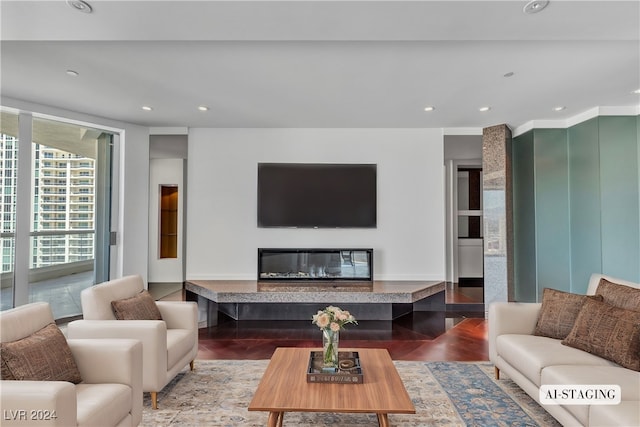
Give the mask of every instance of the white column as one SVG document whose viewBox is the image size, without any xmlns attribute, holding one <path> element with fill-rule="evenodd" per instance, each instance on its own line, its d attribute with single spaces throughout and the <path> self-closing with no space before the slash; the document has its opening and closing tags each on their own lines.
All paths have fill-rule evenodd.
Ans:
<svg viewBox="0 0 640 427">
<path fill-rule="evenodd" d="M 29 239 L 31 214 L 32 158 L 32 114 L 20 112 L 19 117 L 17 174 L 16 195 L 16 218 L 15 241 L 14 282 L 14 307 L 29 303 L 29 277 L 30 237 Z"/>
</svg>

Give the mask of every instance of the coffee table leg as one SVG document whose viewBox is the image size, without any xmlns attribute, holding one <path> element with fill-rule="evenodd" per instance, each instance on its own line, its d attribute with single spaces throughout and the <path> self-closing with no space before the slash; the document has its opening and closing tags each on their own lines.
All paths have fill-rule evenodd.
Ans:
<svg viewBox="0 0 640 427">
<path fill-rule="evenodd" d="M 380 427 L 389 427 L 389 423 L 387 414 L 385 413 L 377 413 L 378 421 Z"/>
<path fill-rule="evenodd" d="M 283 423 L 284 412 L 270 412 L 268 417 L 268 421 L 267 426 L 270 427 L 282 427 Z"/>
</svg>

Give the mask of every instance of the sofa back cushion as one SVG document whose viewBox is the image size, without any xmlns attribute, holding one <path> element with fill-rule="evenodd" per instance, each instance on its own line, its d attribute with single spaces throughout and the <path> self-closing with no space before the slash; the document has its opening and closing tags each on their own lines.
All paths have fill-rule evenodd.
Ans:
<svg viewBox="0 0 640 427">
<path fill-rule="evenodd" d="M 640 311 L 640 289 L 626 285 L 612 282 L 605 278 L 601 278 L 595 294 L 602 296 L 604 302 L 613 306 L 634 311 Z"/>
<path fill-rule="evenodd" d="M 582 350 L 612 361 L 628 369 L 640 371 L 640 311 L 634 311 L 612 306 L 604 302 L 588 298 L 584 303 L 577 318 L 573 328 L 567 337 L 561 343 Z"/>
<path fill-rule="evenodd" d="M 533 335 L 548 337 L 558 339 L 564 339 L 571 331 L 582 307 L 587 298 L 596 298 L 602 301 L 602 296 L 589 296 L 570 293 L 548 288 L 543 289 L 542 303 Z"/>
<path fill-rule="evenodd" d="M 76 384 L 80 383 L 82 379 L 74 358 L 64 336 L 55 323 L 51 323 L 27 337 L 14 341 L 0 344 L 2 367 L 2 380 L 59 381 L 67 381 Z"/>
<path fill-rule="evenodd" d="M 617 278 L 607 275 L 599 273 L 593 273 L 589 280 L 586 295 L 595 295 L 601 279 L 603 278 L 613 283 L 625 285 L 634 288 L 640 288 L 640 283 L 630 281 Z"/>
<path fill-rule="evenodd" d="M 81 292 L 81 301 L 84 320 L 116 320 L 112 307 L 111 302 L 136 296 L 144 289 L 144 284 L 141 276 L 137 275 L 131 275 L 101 283 L 86 289 Z"/>
</svg>

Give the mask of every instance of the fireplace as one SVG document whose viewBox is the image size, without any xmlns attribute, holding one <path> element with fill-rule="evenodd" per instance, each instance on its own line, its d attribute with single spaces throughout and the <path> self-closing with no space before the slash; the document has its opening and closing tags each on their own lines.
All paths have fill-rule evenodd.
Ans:
<svg viewBox="0 0 640 427">
<path fill-rule="evenodd" d="M 355 249 L 351 248 L 335 249 L 296 249 L 274 248 L 258 248 L 258 281 L 267 281 L 289 282 L 298 281 L 350 281 L 369 282 L 373 281 L 373 249 Z"/>
</svg>

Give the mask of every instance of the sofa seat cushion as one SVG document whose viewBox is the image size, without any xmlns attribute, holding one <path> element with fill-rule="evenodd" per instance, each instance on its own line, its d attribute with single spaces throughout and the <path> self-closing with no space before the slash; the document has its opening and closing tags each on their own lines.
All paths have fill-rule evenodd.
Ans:
<svg viewBox="0 0 640 427">
<path fill-rule="evenodd" d="M 77 416 L 78 426 L 110 426 L 117 425 L 123 418 L 127 417 L 132 408 L 132 391 L 130 387 L 122 384 L 89 384 L 81 383 L 76 386 L 77 408 Z"/>
<path fill-rule="evenodd" d="M 496 340 L 496 351 L 506 362 L 515 367 L 534 384 L 539 387 L 541 383 L 541 372 L 546 367 L 556 365 L 582 365 L 605 366 L 618 366 L 613 362 L 574 348 L 562 345 L 560 340 L 540 336 L 511 334 L 499 335 Z"/>
<path fill-rule="evenodd" d="M 621 399 L 624 400 L 636 401 L 640 400 L 640 373 L 617 366 L 596 366 L 562 365 L 544 367 L 541 377 L 542 384 L 548 385 L 557 384 L 569 385 L 586 384 L 620 385 L 622 392 Z M 590 420 L 590 406 L 606 406 L 604 405 L 564 405 L 565 409 L 571 413 L 584 425 L 594 425 Z"/>
<path fill-rule="evenodd" d="M 589 408 L 589 420 L 590 426 L 607 427 L 634 426 L 640 426 L 640 401 L 623 401 L 618 405 L 591 405 Z"/>
<path fill-rule="evenodd" d="M 185 329 L 167 329 L 167 370 L 171 369 L 182 358 L 194 347 L 193 331 Z"/>
<path fill-rule="evenodd" d="M 542 384 L 616 384 L 620 386 L 622 391 L 621 400 L 635 400 L 640 401 L 640 372 L 633 371 L 628 369 L 617 366 L 589 366 L 567 365 L 556 365 L 545 368 L 542 373 Z"/>
</svg>

